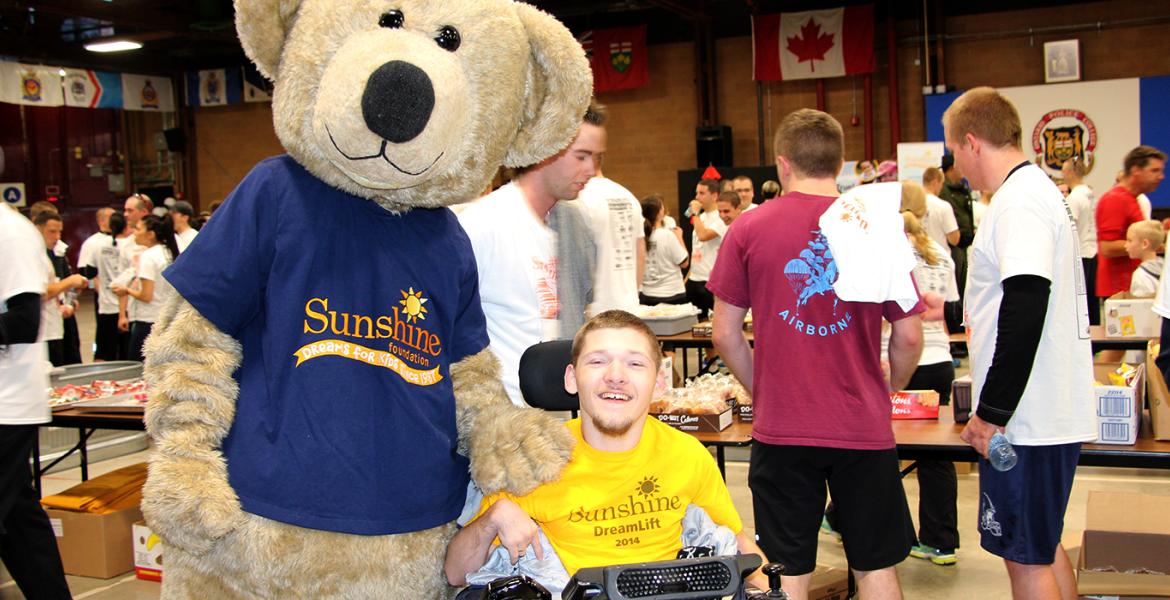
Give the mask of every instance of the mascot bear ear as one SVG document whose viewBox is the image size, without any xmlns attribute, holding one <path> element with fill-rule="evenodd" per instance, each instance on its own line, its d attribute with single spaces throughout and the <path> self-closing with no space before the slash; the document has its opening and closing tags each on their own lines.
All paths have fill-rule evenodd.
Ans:
<svg viewBox="0 0 1170 600">
<path fill-rule="evenodd" d="M 293 24 L 297 12 L 301 4 L 301 0 L 234 0 L 236 27 L 243 48 L 247 56 L 256 66 L 259 72 L 271 81 L 275 81 L 282 51 L 287 35 Z"/>
<path fill-rule="evenodd" d="M 536 163 L 562 150 L 575 136 L 592 94 L 592 72 L 580 44 L 562 24 L 547 14 L 526 4 L 515 2 L 514 8 L 529 37 L 530 55 L 525 84 L 525 103 L 519 129 L 504 159 L 505 167 L 522 167 Z M 555 148 L 549 144 L 554 140 Z"/>
</svg>

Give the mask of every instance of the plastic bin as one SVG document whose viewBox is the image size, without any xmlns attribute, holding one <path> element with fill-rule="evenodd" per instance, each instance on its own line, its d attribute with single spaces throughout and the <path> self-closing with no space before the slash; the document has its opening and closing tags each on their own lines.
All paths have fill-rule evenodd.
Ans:
<svg viewBox="0 0 1170 600">
<path fill-rule="evenodd" d="M 65 385 L 87 385 L 95 380 L 106 380 L 121 381 L 138 379 L 142 377 L 143 371 L 143 363 L 138 361 L 111 361 L 106 362 L 70 365 L 54 369 L 50 374 L 50 383 L 52 387 L 59 387 Z"/>
</svg>

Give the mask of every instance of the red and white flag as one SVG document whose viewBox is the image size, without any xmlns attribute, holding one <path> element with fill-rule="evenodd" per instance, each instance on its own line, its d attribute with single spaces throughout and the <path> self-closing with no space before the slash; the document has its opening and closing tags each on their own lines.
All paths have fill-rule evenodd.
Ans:
<svg viewBox="0 0 1170 600">
<path fill-rule="evenodd" d="M 754 80 L 767 81 L 835 77 L 874 71 L 874 16 L 873 5 L 860 5 L 834 9 L 752 16 Z"/>
</svg>

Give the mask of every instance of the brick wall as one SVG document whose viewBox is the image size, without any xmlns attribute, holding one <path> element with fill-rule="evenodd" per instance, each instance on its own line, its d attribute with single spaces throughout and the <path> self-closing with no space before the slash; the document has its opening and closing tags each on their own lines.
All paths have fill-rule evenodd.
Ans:
<svg viewBox="0 0 1170 600">
<path fill-rule="evenodd" d="M 944 32 L 960 38 L 946 42 L 944 83 L 961 90 L 978 85 L 1011 86 L 1043 84 L 1042 42 L 1076 37 L 1081 40 L 1082 79 L 1091 80 L 1170 74 L 1170 37 L 1165 24 L 1138 25 L 1092 31 L 1028 36 L 1004 36 L 1005 31 L 1166 16 L 1159 3 L 1142 0 L 1119 0 L 1081 4 L 1059 9 L 1037 9 L 947 18 Z M 599 99 L 610 108 L 608 150 L 604 168 L 606 175 L 628 187 L 638 197 L 658 192 L 669 198 L 677 197 L 677 171 L 695 168 L 695 127 L 698 123 L 694 47 L 689 42 L 650 46 L 649 85 L 641 89 L 601 94 Z M 224 196 L 258 159 L 281 152 L 272 130 L 269 104 L 251 104 L 242 106 L 200 109 L 196 112 L 199 194 L 208 201 Z M 720 123 L 732 126 L 735 166 L 751 166 L 759 163 L 755 83 L 751 79 L 751 37 L 723 38 L 716 41 L 716 97 Z M 901 141 L 921 141 L 925 134 L 921 88 L 924 83 L 920 47 L 907 43 L 896 46 Z M 825 79 L 826 107 L 845 127 L 847 159 L 864 158 L 864 122 L 851 127 L 851 116 L 864 117 L 863 80 L 860 76 Z M 872 76 L 874 152 L 877 158 L 893 157 L 887 87 L 888 56 L 884 23 L 879 21 L 876 36 L 876 69 Z M 816 106 L 816 83 L 812 81 L 772 82 L 764 87 L 765 152 L 770 155 L 771 135 L 778 120 L 793 109 Z M 919 21 L 897 22 L 898 39 L 921 34 Z"/>
<path fill-rule="evenodd" d="M 283 149 L 273 129 L 271 103 L 245 103 L 237 105 L 199 108 L 195 109 L 195 167 L 198 179 L 199 207 L 206 209 L 213 202 L 222 201 L 257 162 L 265 158 L 283 153 Z"/>
</svg>

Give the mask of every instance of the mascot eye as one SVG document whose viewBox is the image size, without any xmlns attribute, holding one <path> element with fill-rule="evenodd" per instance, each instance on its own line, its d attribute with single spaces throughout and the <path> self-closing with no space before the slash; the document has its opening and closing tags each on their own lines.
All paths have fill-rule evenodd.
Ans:
<svg viewBox="0 0 1170 600">
<path fill-rule="evenodd" d="M 461 43 L 461 38 L 458 30 L 451 26 L 443 26 L 436 37 L 435 40 L 440 47 L 451 52 L 457 51 Z"/>
<path fill-rule="evenodd" d="M 379 20 L 379 26 L 385 28 L 397 29 L 402 27 L 404 23 L 404 14 L 400 11 L 395 9 L 382 14 Z"/>
</svg>

